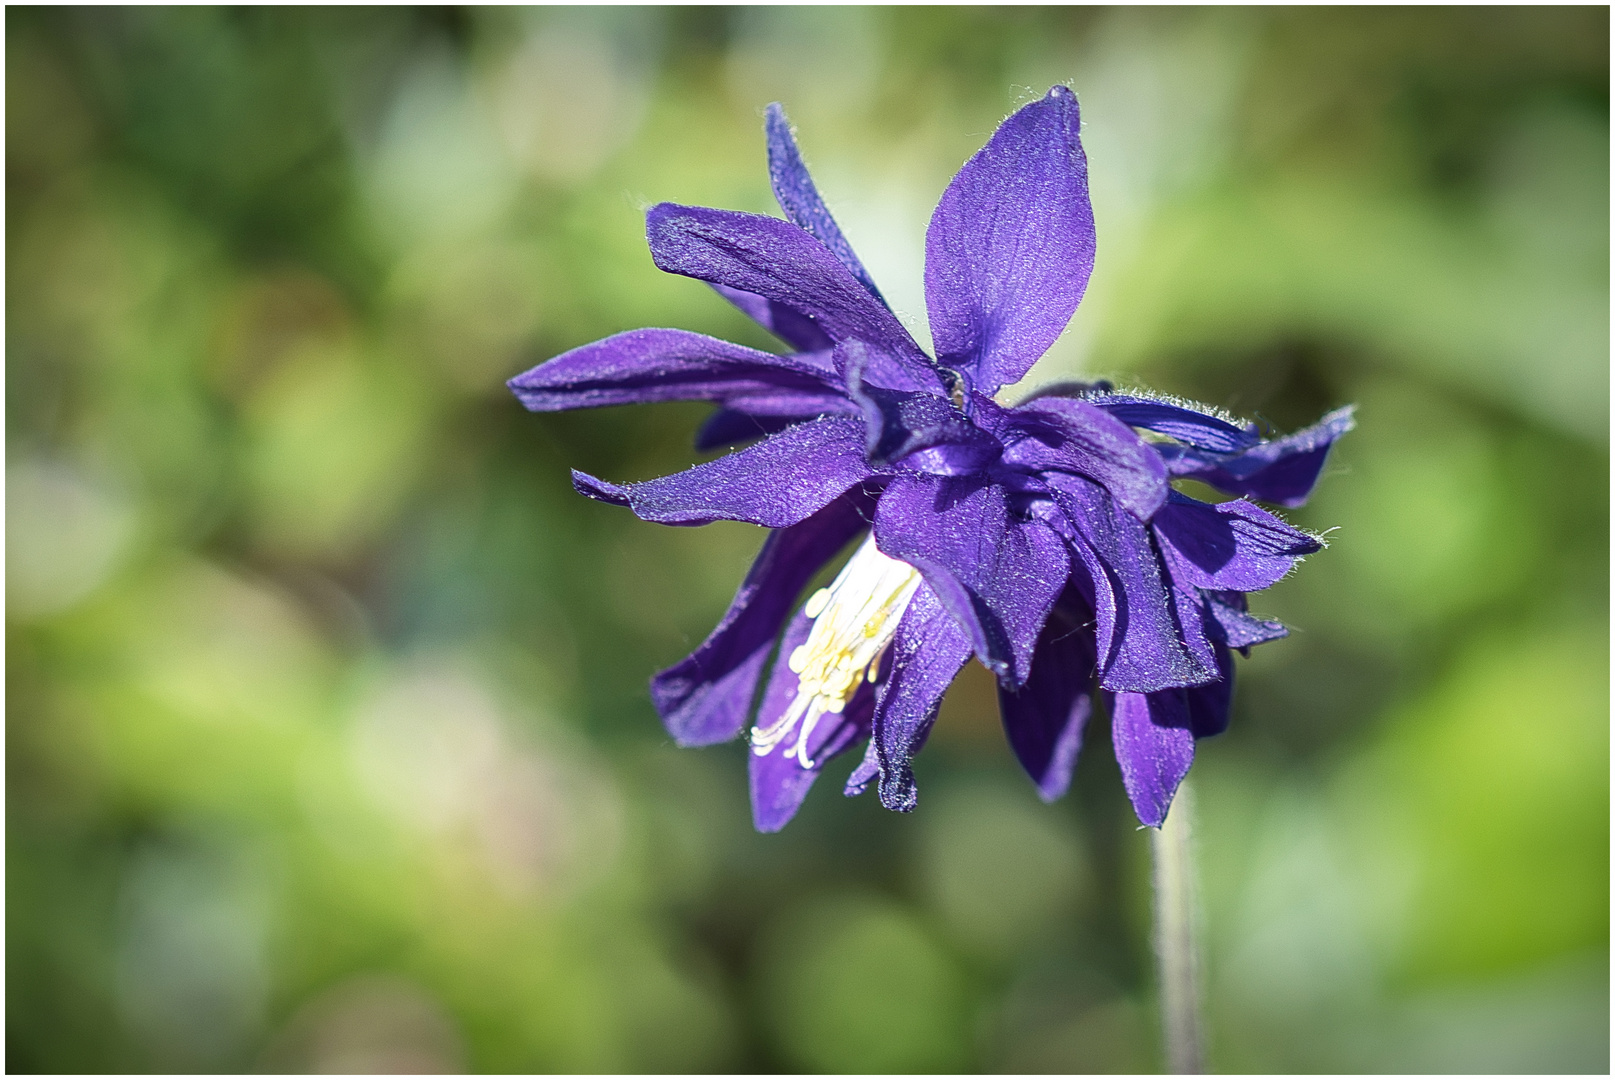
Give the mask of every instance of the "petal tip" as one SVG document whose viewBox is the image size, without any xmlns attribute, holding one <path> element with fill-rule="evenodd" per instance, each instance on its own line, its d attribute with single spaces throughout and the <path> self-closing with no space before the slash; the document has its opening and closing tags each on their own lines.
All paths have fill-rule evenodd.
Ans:
<svg viewBox="0 0 1615 1080">
<path fill-rule="evenodd" d="M 578 493 L 589 498 L 615 505 L 630 506 L 629 496 L 625 487 L 601 480 L 574 468 L 571 472 L 571 477 L 574 488 Z"/>
<path fill-rule="evenodd" d="M 753 816 L 754 829 L 758 834 L 769 835 L 779 833 L 789 822 L 790 818 L 778 819 L 754 809 Z"/>
<path fill-rule="evenodd" d="M 894 812 L 909 813 L 914 811 L 917 805 L 917 788 L 911 771 L 904 769 L 898 774 L 882 773 L 879 785 L 879 797 L 883 807 Z"/>
<path fill-rule="evenodd" d="M 1134 803 L 1135 814 L 1139 817 L 1142 827 L 1159 831 L 1164 823 L 1167 811 L 1162 810 L 1157 814 L 1153 807 L 1147 811 Z"/>
<path fill-rule="evenodd" d="M 868 788 L 869 783 L 878 775 L 878 766 L 866 755 L 865 760 L 859 764 L 849 776 L 844 787 L 843 793 L 847 798 L 861 796 Z"/>
<path fill-rule="evenodd" d="M 1072 779 L 1071 770 L 1051 770 L 1051 774 L 1039 780 L 1034 778 L 1034 785 L 1040 800 L 1046 804 L 1052 804 L 1060 800 L 1068 793 Z"/>
</svg>

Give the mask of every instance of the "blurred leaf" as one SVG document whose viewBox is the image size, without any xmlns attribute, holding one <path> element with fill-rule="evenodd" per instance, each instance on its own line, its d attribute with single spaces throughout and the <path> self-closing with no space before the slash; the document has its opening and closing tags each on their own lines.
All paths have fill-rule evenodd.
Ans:
<svg viewBox="0 0 1615 1080">
<path fill-rule="evenodd" d="M 888 901 L 852 895 L 819 899 L 783 915 L 770 929 L 759 973 L 771 1023 L 793 1067 L 822 1072 L 946 1072 L 961 1068 L 968 1051 L 968 1031 L 964 1024 L 964 988 L 959 972 L 910 913 Z"/>
<path fill-rule="evenodd" d="M 1070 918 L 1070 910 L 1088 872 L 1082 846 L 1063 821 L 1037 802 L 1031 791 L 982 785 L 943 793 L 928 808 L 919 861 L 921 880 L 925 893 L 954 936 L 965 948 L 991 959 L 1006 959 L 1053 934 L 1058 917 Z"/>
</svg>

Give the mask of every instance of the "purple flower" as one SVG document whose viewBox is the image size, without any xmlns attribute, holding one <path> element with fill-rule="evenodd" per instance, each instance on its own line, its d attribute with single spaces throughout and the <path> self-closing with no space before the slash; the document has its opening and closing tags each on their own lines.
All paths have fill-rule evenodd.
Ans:
<svg viewBox="0 0 1615 1080">
<path fill-rule="evenodd" d="M 752 804 L 758 829 L 775 832 L 791 818 L 827 761 L 867 739 L 867 752 L 846 786 L 855 795 L 876 778 L 883 805 L 909 811 L 917 799 L 910 761 L 926 740 L 947 686 L 972 654 L 997 676 L 1008 740 L 1046 799 L 1066 790 L 1095 687 L 1114 696 L 1116 746 L 1131 797 L 1145 823 L 1159 825 L 1199 737 L 1222 729 L 1232 677 L 1227 653 L 1284 632 L 1244 613 L 1243 593 L 1272 583 L 1319 543 L 1244 500 L 1212 507 L 1178 495 L 1169 480 L 1188 476 L 1236 493 L 1295 506 L 1306 495 L 1348 414 L 1275 442 L 1208 412 L 1094 386 L 1056 388 L 1010 409 L 992 395 L 1022 377 L 1062 331 L 1080 300 L 1093 265 L 1094 231 L 1075 95 L 1062 85 L 1010 117 L 952 180 L 928 226 L 925 286 L 936 357 L 927 356 L 892 314 L 821 200 L 777 104 L 766 121 L 772 186 L 787 219 L 662 203 L 648 211 L 647 238 L 659 268 L 703 280 L 797 351 L 777 356 L 675 329 L 634 330 L 570 351 L 511 380 L 510 387 L 532 411 L 689 399 L 718 404 L 697 439 L 702 448 L 758 441 L 677 475 L 621 485 L 573 472 L 579 492 L 669 525 L 741 520 L 772 529 L 722 622 L 692 655 L 652 679 L 651 696 L 672 736 L 684 747 L 728 741 L 746 731 L 765 668 L 775 656 L 750 727 Z M 855 540 L 859 546 L 832 583 L 792 610 L 817 572 Z"/>
</svg>

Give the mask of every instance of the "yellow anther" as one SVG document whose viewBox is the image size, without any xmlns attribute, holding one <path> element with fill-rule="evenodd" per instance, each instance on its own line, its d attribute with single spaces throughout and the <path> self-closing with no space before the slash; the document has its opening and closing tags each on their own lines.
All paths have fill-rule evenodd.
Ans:
<svg viewBox="0 0 1615 1080">
<path fill-rule="evenodd" d="M 802 613 L 814 621 L 806 641 L 787 656 L 787 667 L 799 677 L 796 696 L 782 715 L 750 731 L 754 754 L 766 755 L 798 729 L 798 737 L 785 756 L 796 758 L 804 768 L 813 768 L 807 744 L 822 715 L 842 713 L 859 684 L 877 681 L 881 660 L 921 579 L 915 568 L 880 553 L 871 534 L 828 588 L 817 590 L 806 603 Z"/>
</svg>

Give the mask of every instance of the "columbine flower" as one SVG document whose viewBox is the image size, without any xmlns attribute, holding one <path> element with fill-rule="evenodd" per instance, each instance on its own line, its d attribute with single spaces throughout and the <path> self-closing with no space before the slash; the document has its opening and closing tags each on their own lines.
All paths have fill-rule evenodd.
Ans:
<svg viewBox="0 0 1615 1080">
<path fill-rule="evenodd" d="M 648 241 L 659 268 L 705 281 L 798 351 L 779 356 L 672 329 L 635 330 L 568 352 L 510 381 L 517 396 L 534 411 L 686 399 L 719 404 L 697 439 L 702 447 L 761 441 L 671 477 L 618 485 L 573 472 L 580 493 L 631 508 L 641 519 L 685 526 L 737 519 L 773 529 L 721 623 L 692 655 L 652 679 L 652 699 L 679 745 L 722 743 L 750 729 L 751 790 L 756 827 L 773 832 L 790 820 L 826 761 L 868 738 L 867 754 L 846 785 L 853 795 L 877 777 L 882 804 L 903 811 L 916 804 L 911 759 L 926 740 L 947 686 L 972 654 L 997 676 L 1009 742 L 1047 799 L 1067 789 L 1094 685 L 1116 696 L 1116 747 L 1134 803 L 1145 822 L 1158 825 L 1191 755 L 1193 738 L 1226 723 L 1227 653 L 1283 631 L 1244 616 L 1242 592 L 1269 584 L 1318 543 L 1244 501 L 1213 508 L 1178 496 L 1168 481 L 1180 474 L 1259 498 L 1296 501 L 1311 487 L 1340 423 L 1269 443 L 1213 414 L 1095 386 L 1041 396 L 1010 409 L 991 396 L 1026 373 L 1074 314 L 1093 265 L 1094 232 L 1075 96 L 1062 85 L 1010 117 L 949 184 L 927 230 L 926 295 L 937 358 L 927 357 L 892 314 L 820 199 L 777 104 L 767 115 L 771 183 L 787 219 L 661 203 L 648 211 Z M 863 538 L 838 576 L 791 615 L 802 589 L 837 552 Z M 779 645 L 753 724 L 751 702 L 775 645 Z"/>
</svg>

